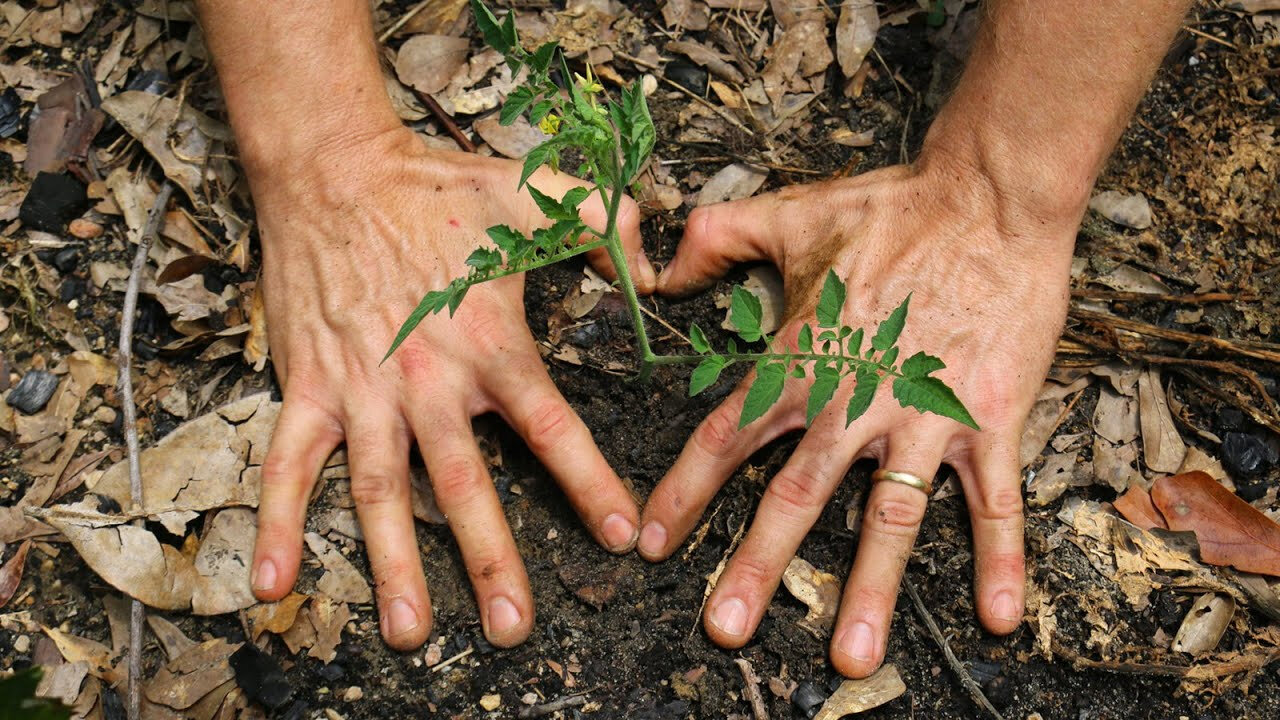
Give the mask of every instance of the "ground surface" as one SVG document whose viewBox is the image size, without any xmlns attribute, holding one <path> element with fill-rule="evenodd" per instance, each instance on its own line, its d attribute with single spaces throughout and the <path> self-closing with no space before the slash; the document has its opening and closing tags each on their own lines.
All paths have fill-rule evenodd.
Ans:
<svg viewBox="0 0 1280 720">
<path fill-rule="evenodd" d="M 419 525 L 443 657 L 474 647 L 476 652 L 446 672 L 433 672 L 417 653 L 390 652 L 378 638 L 372 607 L 360 607 L 332 666 L 298 656 L 286 672 L 307 718 L 328 707 L 348 718 L 481 717 L 478 698 L 497 692 L 503 701 L 497 716 L 513 715 L 528 691 L 549 699 L 584 691 L 595 706 L 587 718 L 714 718 L 749 714 L 735 657 L 747 657 L 761 677 L 810 682 L 825 696 L 836 677 L 825 657 L 826 642 L 799 626 L 806 608 L 781 589 L 754 640 L 739 653 L 718 649 L 701 632 L 698 612 L 707 581 L 742 522 L 749 522 L 766 480 L 779 468 L 798 438 L 786 438 L 758 453 L 716 498 L 702 542 L 661 565 L 609 554 L 594 546 L 543 470 L 501 422 L 485 418 L 478 426 L 502 448 L 503 465 L 497 474 L 509 519 L 529 571 L 538 612 L 537 630 L 526 644 L 496 652 L 481 640 L 475 608 L 456 548 L 443 525 Z M 1100 182 L 1100 188 L 1145 192 L 1157 218 L 1153 232 L 1126 231 L 1090 215 L 1076 255 L 1088 259 L 1124 260 L 1158 274 L 1180 292 L 1194 292 L 1205 267 L 1219 289 L 1268 294 L 1258 306 L 1214 305 L 1185 329 L 1275 343 L 1280 337 L 1274 318 L 1277 256 L 1274 177 L 1246 176 L 1224 186 L 1215 175 L 1247 128 L 1276 124 L 1280 83 L 1275 46 L 1263 49 L 1249 16 L 1206 9 L 1195 26 L 1226 43 L 1183 34 Z M 973 615 L 968 521 L 961 495 L 934 501 L 907 573 L 958 656 L 972 666 L 1004 717 L 1080 718 L 1260 718 L 1280 716 L 1280 676 L 1275 665 L 1215 688 L 1182 685 L 1177 678 L 1076 669 L 1066 660 L 1045 658 L 1029 623 L 1005 639 L 983 633 Z M 557 384 L 590 427 L 607 458 L 643 499 L 677 455 L 690 432 L 728 389 L 728 383 L 693 401 L 684 396 L 685 370 L 661 370 L 648 385 L 625 381 L 605 365 L 630 362 L 628 323 L 622 309 L 604 301 L 571 336 L 583 364 L 548 361 Z M 834 82 L 808 123 L 782 139 L 796 149 L 787 162 L 815 175 L 772 172 L 764 189 L 889 165 L 918 148 L 930 110 L 878 67 L 858 100 L 845 99 Z M 1097 628 L 1080 596 L 1096 591 L 1118 597 L 1113 581 L 1099 574 L 1076 544 L 1051 540 L 1063 527 L 1059 501 L 1029 511 L 1030 583 L 1059 598 L 1057 639 L 1083 656 L 1096 657 L 1088 638 Z M 909 691 L 866 717 L 972 718 L 980 716 L 905 595 L 899 601 L 887 658 L 898 667 Z M 34 551 L 17 596 L 38 622 L 106 642 L 109 631 L 99 598 L 114 593 L 65 544 L 56 558 Z M 846 528 L 846 508 L 858 500 L 872 467 L 856 466 L 798 554 L 841 578 L 847 572 L 857 537 Z M 759 146 L 741 137 L 734 146 L 673 144 L 687 97 L 663 89 L 652 98 L 659 138 L 657 151 L 677 175 L 753 154 Z M 237 354 L 211 363 L 197 360 L 198 351 L 164 354 L 159 361 L 191 392 L 224 370 L 210 405 L 273 383 L 268 369 L 255 374 Z M 1150 609 L 1140 614 L 1119 603 L 1107 623 L 1130 658 L 1141 659 L 1158 631 L 1174 635 L 1192 596 L 1161 589 Z M 876 48 L 908 88 L 928 88 L 938 59 L 920 22 L 882 29 Z M 70 349 L 28 328 L 17 289 L 0 288 L 15 323 L 1 338 L 8 365 L 20 374 L 41 356 L 48 365 Z M 544 337 L 567 292 L 582 279 L 581 265 L 541 271 L 530 278 L 527 305 L 536 336 Z M 89 289 L 77 303 L 90 341 L 116 342 L 120 294 Z M 653 301 L 649 307 L 676 327 L 719 327 L 713 292 L 685 302 Z M 650 217 L 643 228 L 651 258 L 669 260 L 680 237 L 683 209 Z M 1225 404 L 1185 382 L 1176 391 L 1200 427 L 1215 431 L 1222 422 Z M 244 639 L 234 615 L 212 618 L 166 614 L 189 635 Z M 876 131 L 874 145 L 856 150 L 825 142 L 824 119 Z M 1095 382 L 1073 406 L 1057 435 L 1088 432 L 1100 386 Z M 172 429 L 179 420 L 155 406 L 145 407 L 144 447 Z M 173 338 L 158 305 L 148 303 L 139 333 L 158 344 Z M 1115 313 L 1167 324 L 1171 306 L 1156 303 L 1113 306 Z M 1254 610 L 1242 609 L 1221 647 L 1243 645 L 1242 631 L 1268 621 Z M 13 649 L 19 633 L 0 629 L 0 666 L 30 663 L 30 655 Z M 4 475 L 21 486 L 20 447 L 2 439 Z M 107 39 L 93 34 L 111 15 L 104 10 L 70 53 L 98 50 Z M 591 584 L 612 593 L 601 610 L 574 593 Z M 1073 487 L 1065 497 L 1112 500 L 1110 487 Z M 803 716 L 766 688 L 764 695 L 774 717 Z M 1278 475 L 1274 466 L 1250 482 L 1274 500 Z M 254 276 L 224 266 L 205 283 L 246 281 Z M 103 425 L 99 448 L 120 444 L 119 428 Z M 95 259 L 121 260 L 124 247 L 88 249 Z M 1185 431 L 1186 441 L 1220 457 L 1212 442 Z M 348 686 L 361 686 L 364 698 L 350 703 L 340 698 Z M 7 252 L 27 251 L 20 233 L 5 240 Z M 299 589 L 308 593 L 320 573 L 309 566 Z M 157 667 L 162 657 L 154 643 L 148 649 L 148 667 Z M 1259 366 L 1275 396 L 1275 367 Z M 290 660 L 282 644 L 273 640 L 271 653 Z M 7 176 L 20 172 L 0 155 Z M 364 572 L 363 550 L 350 555 Z M 571 670 L 572 687 L 555 667 Z M 44 308 L 60 300 L 38 295 Z"/>
</svg>

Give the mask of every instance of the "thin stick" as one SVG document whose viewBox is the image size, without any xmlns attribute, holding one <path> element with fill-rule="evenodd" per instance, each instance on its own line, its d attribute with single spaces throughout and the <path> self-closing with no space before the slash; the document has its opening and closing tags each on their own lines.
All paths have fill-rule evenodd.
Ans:
<svg viewBox="0 0 1280 720">
<path fill-rule="evenodd" d="M 123 426 L 127 448 L 130 485 L 131 513 L 140 513 L 144 505 L 143 486 L 140 468 L 136 410 L 131 375 L 133 329 L 141 278 L 150 246 L 156 237 L 163 222 L 166 207 L 173 191 L 173 185 L 166 181 L 156 197 L 155 205 L 151 209 L 133 260 L 123 306 L 117 359 L 119 376 L 118 380 L 123 411 Z M 140 719 L 140 704 L 144 610 L 141 602 L 134 598 L 131 603 L 129 639 L 127 714 L 130 720 Z M 142 525 L 140 518 L 134 521 L 136 525 Z"/>
<path fill-rule="evenodd" d="M 1249 301 L 1256 301 L 1258 296 L 1250 295 L 1234 295 L 1229 293 L 1217 292 L 1190 294 L 1166 294 L 1114 291 L 1087 288 L 1071 290 L 1071 296 L 1077 298 L 1139 302 L 1166 302 L 1182 304 L 1200 304 L 1218 302 Z"/>
<path fill-rule="evenodd" d="M 585 692 L 566 696 L 541 704 L 521 709 L 516 716 L 521 719 L 537 718 L 574 707 L 583 706 L 587 701 Z"/>
<path fill-rule="evenodd" d="M 736 658 L 735 663 L 741 672 L 744 682 L 745 693 L 751 705 L 756 720 L 769 720 L 769 714 L 759 688 L 759 679 L 749 661 L 745 658 Z"/>
<path fill-rule="evenodd" d="M 466 153 L 476 153 L 477 146 L 460 128 L 450 114 L 446 112 L 434 97 L 427 93 L 419 91 L 415 88 L 410 88 L 414 95 L 424 103 L 432 114 L 441 124 L 449 135 Z"/>
<path fill-rule="evenodd" d="M 735 118 L 719 107 L 681 85 L 661 75 L 655 75 L 656 79 L 678 90 L 714 112 L 727 122 L 748 135 L 753 135 L 752 131 Z M 653 70 L 661 70 L 659 66 L 623 52 L 614 51 L 614 55 L 634 64 Z"/>
<path fill-rule="evenodd" d="M 1274 363 L 1280 363 L 1280 345 L 1250 341 L 1225 339 L 1207 335 L 1163 328 L 1155 325 L 1073 306 L 1068 313 L 1073 317 L 1082 320 L 1157 338 L 1181 342 L 1191 345 L 1200 345 L 1222 350 Z"/>
<path fill-rule="evenodd" d="M 474 646 L 469 646 L 467 649 L 445 660 L 431 668 L 432 672 L 440 672 L 456 662 L 470 655 L 474 652 Z"/>
<path fill-rule="evenodd" d="M 903 584 L 913 602 L 917 613 L 942 651 L 949 666 L 959 679 L 962 685 L 968 692 L 973 702 L 985 710 L 996 720 L 1003 720 L 1002 716 L 990 702 L 959 659 L 955 655 L 919 595 L 912 582 L 904 577 Z"/>
<path fill-rule="evenodd" d="M 378 37 L 379 44 L 385 43 L 391 36 L 405 25 L 410 20 L 414 17 L 429 4 L 432 0 L 423 0 L 403 15 L 394 23 L 381 33 Z"/>
</svg>

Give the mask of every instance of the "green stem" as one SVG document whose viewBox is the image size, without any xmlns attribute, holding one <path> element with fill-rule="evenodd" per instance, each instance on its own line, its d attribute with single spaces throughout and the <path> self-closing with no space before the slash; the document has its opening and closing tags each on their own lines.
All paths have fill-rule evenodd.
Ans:
<svg viewBox="0 0 1280 720">
<path fill-rule="evenodd" d="M 486 277 L 472 281 L 468 280 L 467 285 L 472 286 L 487 282 L 511 275 L 523 273 L 554 264 L 608 245 L 607 237 L 574 246 L 570 249 L 516 268 L 503 268 Z"/>
<path fill-rule="evenodd" d="M 804 362 L 824 360 L 839 360 L 855 366 L 871 366 L 889 376 L 900 377 L 901 373 L 888 366 L 858 357 L 842 355 L 828 355 L 816 353 L 779 353 L 762 352 L 758 353 L 716 353 L 705 355 L 658 355 L 651 358 L 648 363 L 655 365 L 696 364 L 713 355 L 721 357 L 731 362 L 752 362 L 762 359 L 773 359 L 789 364 L 796 361 Z"/>
</svg>

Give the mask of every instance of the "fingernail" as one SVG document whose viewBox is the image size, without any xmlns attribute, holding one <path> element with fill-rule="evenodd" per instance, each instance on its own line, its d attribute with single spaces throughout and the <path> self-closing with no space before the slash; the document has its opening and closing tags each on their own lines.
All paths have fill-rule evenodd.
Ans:
<svg viewBox="0 0 1280 720">
<path fill-rule="evenodd" d="M 1011 592 L 1007 591 L 1002 591 L 996 595 L 992 602 L 991 611 L 993 616 L 1005 620 L 1013 622 L 1021 622 L 1020 613 Z"/>
<path fill-rule="evenodd" d="M 745 632 L 747 620 L 747 610 L 744 602 L 737 598 L 729 598 L 716 605 L 710 617 L 711 622 L 722 631 L 727 634 L 735 636 L 740 636 Z"/>
<path fill-rule="evenodd" d="M 258 563 L 253 573 L 251 581 L 253 590 L 272 590 L 276 584 L 277 578 L 277 571 L 274 562 L 268 559 L 264 559 Z"/>
<path fill-rule="evenodd" d="M 417 614 L 409 603 L 405 599 L 397 598 L 392 600 L 382 616 L 383 633 L 388 636 L 397 636 L 411 631 L 417 627 L 420 621 Z"/>
<path fill-rule="evenodd" d="M 652 265 L 647 258 L 644 252 L 640 251 L 635 254 L 634 260 L 639 272 L 642 286 L 648 288 L 655 287 L 657 282 L 657 275 Z"/>
<path fill-rule="evenodd" d="M 510 600 L 503 596 L 498 596 L 489 601 L 488 608 L 488 618 L 487 627 L 490 635 L 503 635 L 513 630 L 519 625 L 521 618 L 519 611 Z"/>
<path fill-rule="evenodd" d="M 668 537 L 667 532 L 663 526 L 655 521 L 645 524 L 639 536 L 638 545 L 642 553 L 652 556 L 658 556 L 663 553 Z"/>
<path fill-rule="evenodd" d="M 842 634 L 838 644 L 842 651 L 847 655 L 859 661 L 871 661 L 875 653 L 875 643 L 873 630 L 870 625 L 864 622 L 859 622 Z"/>
<path fill-rule="evenodd" d="M 601 526 L 601 532 L 603 537 L 611 550 L 615 552 L 624 552 L 630 549 L 636 541 L 637 530 L 634 524 L 623 515 L 615 513 L 606 517 Z"/>
</svg>

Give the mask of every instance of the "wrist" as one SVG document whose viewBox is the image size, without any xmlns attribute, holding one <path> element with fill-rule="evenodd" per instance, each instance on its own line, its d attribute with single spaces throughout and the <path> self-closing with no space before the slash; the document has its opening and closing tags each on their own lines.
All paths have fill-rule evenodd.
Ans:
<svg viewBox="0 0 1280 720">
<path fill-rule="evenodd" d="M 251 182 L 259 185 L 284 179 L 299 173 L 304 175 L 323 170 L 329 164 L 336 163 L 336 167 L 348 167 L 353 162 L 361 162 L 368 159 L 359 155 L 367 148 L 381 144 L 387 139 L 400 134 L 406 130 L 387 102 L 385 109 L 374 99 L 366 99 L 363 103 L 336 104 L 327 111 L 298 118 L 299 113 L 275 112 L 268 108 L 242 113 L 243 121 L 233 119 L 240 160 Z"/>
</svg>

